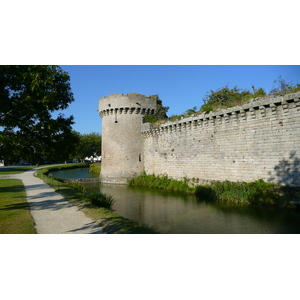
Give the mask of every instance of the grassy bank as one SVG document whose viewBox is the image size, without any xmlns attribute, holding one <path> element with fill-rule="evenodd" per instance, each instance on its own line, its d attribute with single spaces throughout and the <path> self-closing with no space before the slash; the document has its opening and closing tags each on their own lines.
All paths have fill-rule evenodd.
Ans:
<svg viewBox="0 0 300 300">
<path fill-rule="evenodd" d="M 35 168 L 35 166 L 30 166 L 22 167 L 24 166 L 20 166 L 16 167 L 10 168 L 5 167 L 1 167 L 0 170 L 0 175 L 8 175 L 19 174 L 29 170 Z"/>
<path fill-rule="evenodd" d="M 72 164 L 67 164 L 55 165 L 51 166 L 51 165 L 44 167 L 43 166 L 42 172 L 44 175 L 48 175 L 49 172 L 53 172 L 56 171 L 70 169 L 83 168 L 87 168 L 91 165 L 87 163 L 70 163 Z"/>
<path fill-rule="evenodd" d="M 0 182 L 0 234 L 32 234 L 36 233 L 33 220 L 30 213 L 28 204 L 26 200 L 26 193 L 23 185 L 21 180 L 15 179 L 1 179 Z"/>
<path fill-rule="evenodd" d="M 101 169 L 101 164 L 99 161 L 98 163 L 94 163 L 90 165 L 90 167 L 89 172 L 96 175 L 100 175 Z"/>
<path fill-rule="evenodd" d="M 267 183 L 260 179 L 254 182 L 247 183 L 245 182 L 240 182 L 236 183 L 227 181 L 223 182 L 218 181 L 208 185 L 204 185 L 196 187 L 196 195 L 199 199 L 224 202 L 230 202 L 238 204 L 250 204 L 283 207 L 297 207 L 300 203 L 300 188 L 295 188 L 282 186 L 271 183 Z"/>
<path fill-rule="evenodd" d="M 198 185 L 192 188 L 190 186 L 192 182 L 187 179 L 180 181 L 169 178 L 165 175 L 155 176 L 144 173 L 137 177 L 134 178 L 129 181 L 129 185 L 136 185 L 168 190 L 182 191 L 185 192 L 194 193 L 199 200 L 226 202 L 231 202 L 237 204 L 265 205 L 269 206 L 288 207 L 296 207 L 300 205 L 300 188 L 295 188 L 282 186 L 271 183 L 267 183 L 262 180 L 249 183 L 243 182 L 231 182 L 227 181 L 223 182 L 217 181 L 210 184 L 202 185 Z"/>
<path fill-rule="evenodd" d="M 166 175 L 147 175 L 144 171 L 140 176 L 133 178 L 127 183 L 132 186 L 145 186 L 158 189 L 162 189 L 178 191 L 189 192 L 194 192 L 195 190 L 196 189 L 190 187 L 189 185 L 189 181 L 186 179 L 180 181 L 173 179 L 170 178 Z"/>
<path fill-rule="evenodd" d="M 59 179 L 52 176 L 48 176 L 47 174 L 54 170 L 50 167 L 44 169 L 38 170 L 36 176 L 42 179 L 59 193 L 72 204 L 78 206 L 88 216 L 94 221 L 99 224 L 104 233 L 114 234 L 118 233 L 131 234 L 153 234 L 158 232 L 146 225 L 141 224 L 125 218 L 113 212 L 110 208 L 114 201 L 110 196 L 99 193 L 87 193 L 84 186 L 79 184 L 69 184 L 61 182 Z M 110 206 L 106 204 L 110 202 Z"/>
</svg>

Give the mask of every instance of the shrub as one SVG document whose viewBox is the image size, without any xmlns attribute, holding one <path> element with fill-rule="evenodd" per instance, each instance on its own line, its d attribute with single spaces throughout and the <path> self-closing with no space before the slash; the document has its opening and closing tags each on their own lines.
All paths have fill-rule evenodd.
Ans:
<svg viewBox="0 0 300 300">
<path fill-rule="evenodd" d="M 165 174 L 156 176 L 155 174 L 148 175 L 144 172 L 139 176 L 131 179 L 128 183 L 130 185 L 134 185 L 145 186 L 153 188 L 170 190 L 183 191 L 190 191 L 194 190 L 189 186 L 188 182 L 190 182 L 185 178 L 182 180 L 177 180 L 170 178 Z"/>
<path fill-rule="evenodd" d="M 112 205 L 113 205 L 115 201 L 112 196 L 104 194 L 100 192 L 87 192 L 87 190 L 85 186 L 79 183 L 75 183 L 71 184 L 71 187 L 76 190 L 81 194 L 86 197 L 87 202 L 88 202 L 96 206 L 105 208 L 110 209 L 112 209 Z"/>
<path fill-rule="evenodd" d="M 101 163 L 94 163 L 90 165 L 89 168 L 89 172 L 96 175 L 99 175 L 101 171 Z"/>
<path fill-rule="evenodd" d="M 226 181 L 222 182 L 218 181 L 211 184 L 212 185 L 197 186 L 195 193 L 198 199 L 220 201 L 237 203 L 250 204 L 265 204 L 278 205 L 284 203 L 284 198 L 278 186 L 272 183 L 267 183 L 260 179 L 254 182 L 249 183 L 243 182 L 232 182 Z"/>
<path fill-rule="evenodd" d="M 103 207 L 108 209 L 112 209 L 112 205 L 113 205 L 115 201 L 111 195 L 104 194 L 100 192 L 92 192 L 87 195 L 88 199 L 88 201 L 92 203 L 94 205 L 99 207 Z"/>
<path fill-rule="evenodd" d="M 73 189 L 77 190 L 80 194 L 85 195 L 86 195 L 86 187 L 83 185 L 79 183 L 72 183 L 71 186 Z"/>
<path fill-rule="evenodd" d="M 231 89 L 227 86 L 220 88 L 215 91 L 211 90 L 203 99 L 204 104 L 202 105 L 201 110 L 203 112 L 208 113 L 208 112 L 231 107 L 241 105 L 246 102 L 253 98 L 262 97 L 266 96 L 266 92 L 261 88 L 257 89 L 252 85 L 252 92 L 246 89 L 244 90 L 240 89 L 235 86 Z"/>
<path fill-rule="evenodd" d="M 214 191 L 212 187 L 208 185 L 201 185 L 196 187 L 195 195 L 196 195 L 198 199 L 203 200 L 216 200 L 216 196 Z"/>
</svg>

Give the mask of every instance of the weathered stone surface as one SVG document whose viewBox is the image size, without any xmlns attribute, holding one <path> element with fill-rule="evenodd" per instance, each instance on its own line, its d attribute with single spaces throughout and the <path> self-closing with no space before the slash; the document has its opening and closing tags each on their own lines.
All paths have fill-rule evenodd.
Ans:
<svg viewBox="0 0 300 300">
<path fill-rule="evenodd" d="M 152 112 L 155 107 L 155 103 L 145 96 L 112 95 L 100 99 L 100 114 L 103 118 L 102 177 L 104 181 L 125 183 L 127 178 L 137 175 L 144 170 L 150 174 L 167 174 L 175 179 L 190 178 L 197 178 L 205 180 L 253 181 L 259 179 L 289 185 L 300 186 L 300 111 L 299 107 L 300 92 L 277 97 L 256 98 L 241 106 L 182 119 L 178 121 L 165 123 L 156 129 L 142 125 L 142 114 L 135 103 L 139 101 L 142 108 Z M 118 112 L 120 107 L 134 108 L 132 113 L 123 114 Z M 112 105 L 113 111 L 108 110 L 108 104 Z M 120 122 L 114 124 L 116 116 Z"/>
<path fill-rule="evenodd" d="M 100 180 L 105 183 L 126 183 L 128 179 L 141 173 L 144 169 L 143 156 L 143 146 L 142 127 L 144 115 L 154 113 L 156 106 L 156 102 L 153 98 L 149 98 L 143 95 L 137 94 L 114 94 L 106 97 L 102 97 L 99 101 L 99 112 L 102 119 L 102 155 L 101 176 Z"/>
</svg>

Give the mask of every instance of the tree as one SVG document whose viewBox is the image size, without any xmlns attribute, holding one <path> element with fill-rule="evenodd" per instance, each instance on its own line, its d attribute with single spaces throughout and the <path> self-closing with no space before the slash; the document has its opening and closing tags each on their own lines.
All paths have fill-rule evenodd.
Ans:
<svg viewBox="0 0 300 300">
<path fill-rule="evenodd" d="M 265 96 L 266 92 L 262 88 L 256 89 L 252 85 L 252 91 L 239 89 L 235 86 L 231 89 L 227 86 L 220 88 L 215 91 L 211 90 L 205 97 L 203 100 L 205 104 L 201 108 L 201 112 L 208 112 L 213 111 L 219 109 L 226 108 L 242 104 L 252 98 L 261 97 Z"/>
<path fill-rule="evenodd" d="M 72 144 L 76 142 L 76 138 L 72 133 L 73 115 L 67 118 L 60 112 L 56 118 L 52 117 L 52 113 L 66 109 L 74 100 L 73 94 L 71 90 L 69 75 L 57 66 L 35 66 L 0 66 L 0 158 L 3 157 L 6 161 L 15 162 L 21 159 L 28 160 L 33 163 L 40 161 L 44 157 L 50 156 L 56 160 L 67 159 L 69 153 L 72 149 Z"/>
<path fill-rule="evenodd" d="M 292 82 L 287 79 L 282 78 L 282 76 L 279 76 L 273 83 L 277 85 L 278 86 L 273 87 L 271 91 L 270 92 L 271 95 L 282 95 L 295 92 L 300 91 L 300 84 L 293 85 Z"/>
<path fill-rule="evenodd" d="M 74 134 L 78 136 L 79 142 L 77 143 L 75 152 L 74 157 L 78 158 L 78 159 L 82 160 L 86 157 L 94 156 L 94 154 L 98 155 L 99 157 L 101 154 L 101 150 L 102 136 L 99 134 L 94 132 L 89 134 L 81 134 L 78 132 L 74 132 Z"/>
<path fill-rule="evenodd" d="M 167 113 L 169 109 L 169 107 L 165 106 L 162 105 L 162 100 L 158 98 L 160 97 L 157 95 L 152 95 L 148 97 L 151 98 L 153 98 L 156 102 L 156 111 L 154 115 L 151 114 L 145 115 L 144 120 L 145 122 L 154 123 L 160 120 L 164 120 L 168 119 Z"/>
</svg>

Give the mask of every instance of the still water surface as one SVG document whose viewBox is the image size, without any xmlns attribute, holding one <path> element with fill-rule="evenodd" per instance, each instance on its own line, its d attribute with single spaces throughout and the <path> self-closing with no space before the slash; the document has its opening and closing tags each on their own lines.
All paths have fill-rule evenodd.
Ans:
<svg viewBox="0 0 300 300">
<path fill-rule="evenodd" d="M 248 233 L 248 234 L 300 233 L 300 211 L 250 206 L 240 206 L 212 203 L 197 200 L 194 195 L 183 193 L 158 190 L 141 187 L 128 187 L 124 185 L 113 185 L 109 184 L 87 183 L 87 188 L 91 190 L 99 190 L 103 193 L 111 195 L 116 200 L 113 208 L 118 214 L 135 221 L 153 226 L 161 233 L 192 234 L 200 233 L 217 234 L 241 234 Z M 59 172 L 70 172 L 68 178 L 76 178 L 71 174 L 76 170 L 57 171 L 56 176 L 61 177 Z"/>
<path fill-rule="evenodd" d="M 62 170 L 50 172 L 50 174 L 62 179 L 66 179 L 73 178 L 71 179 L 80 178 L 94 178 L 98 177 L 98 175 L 94 175 L 90 173 L 89 172 L 89 168 L 75 168 L 77 169 L 72 169 Z"/>
</svg>

